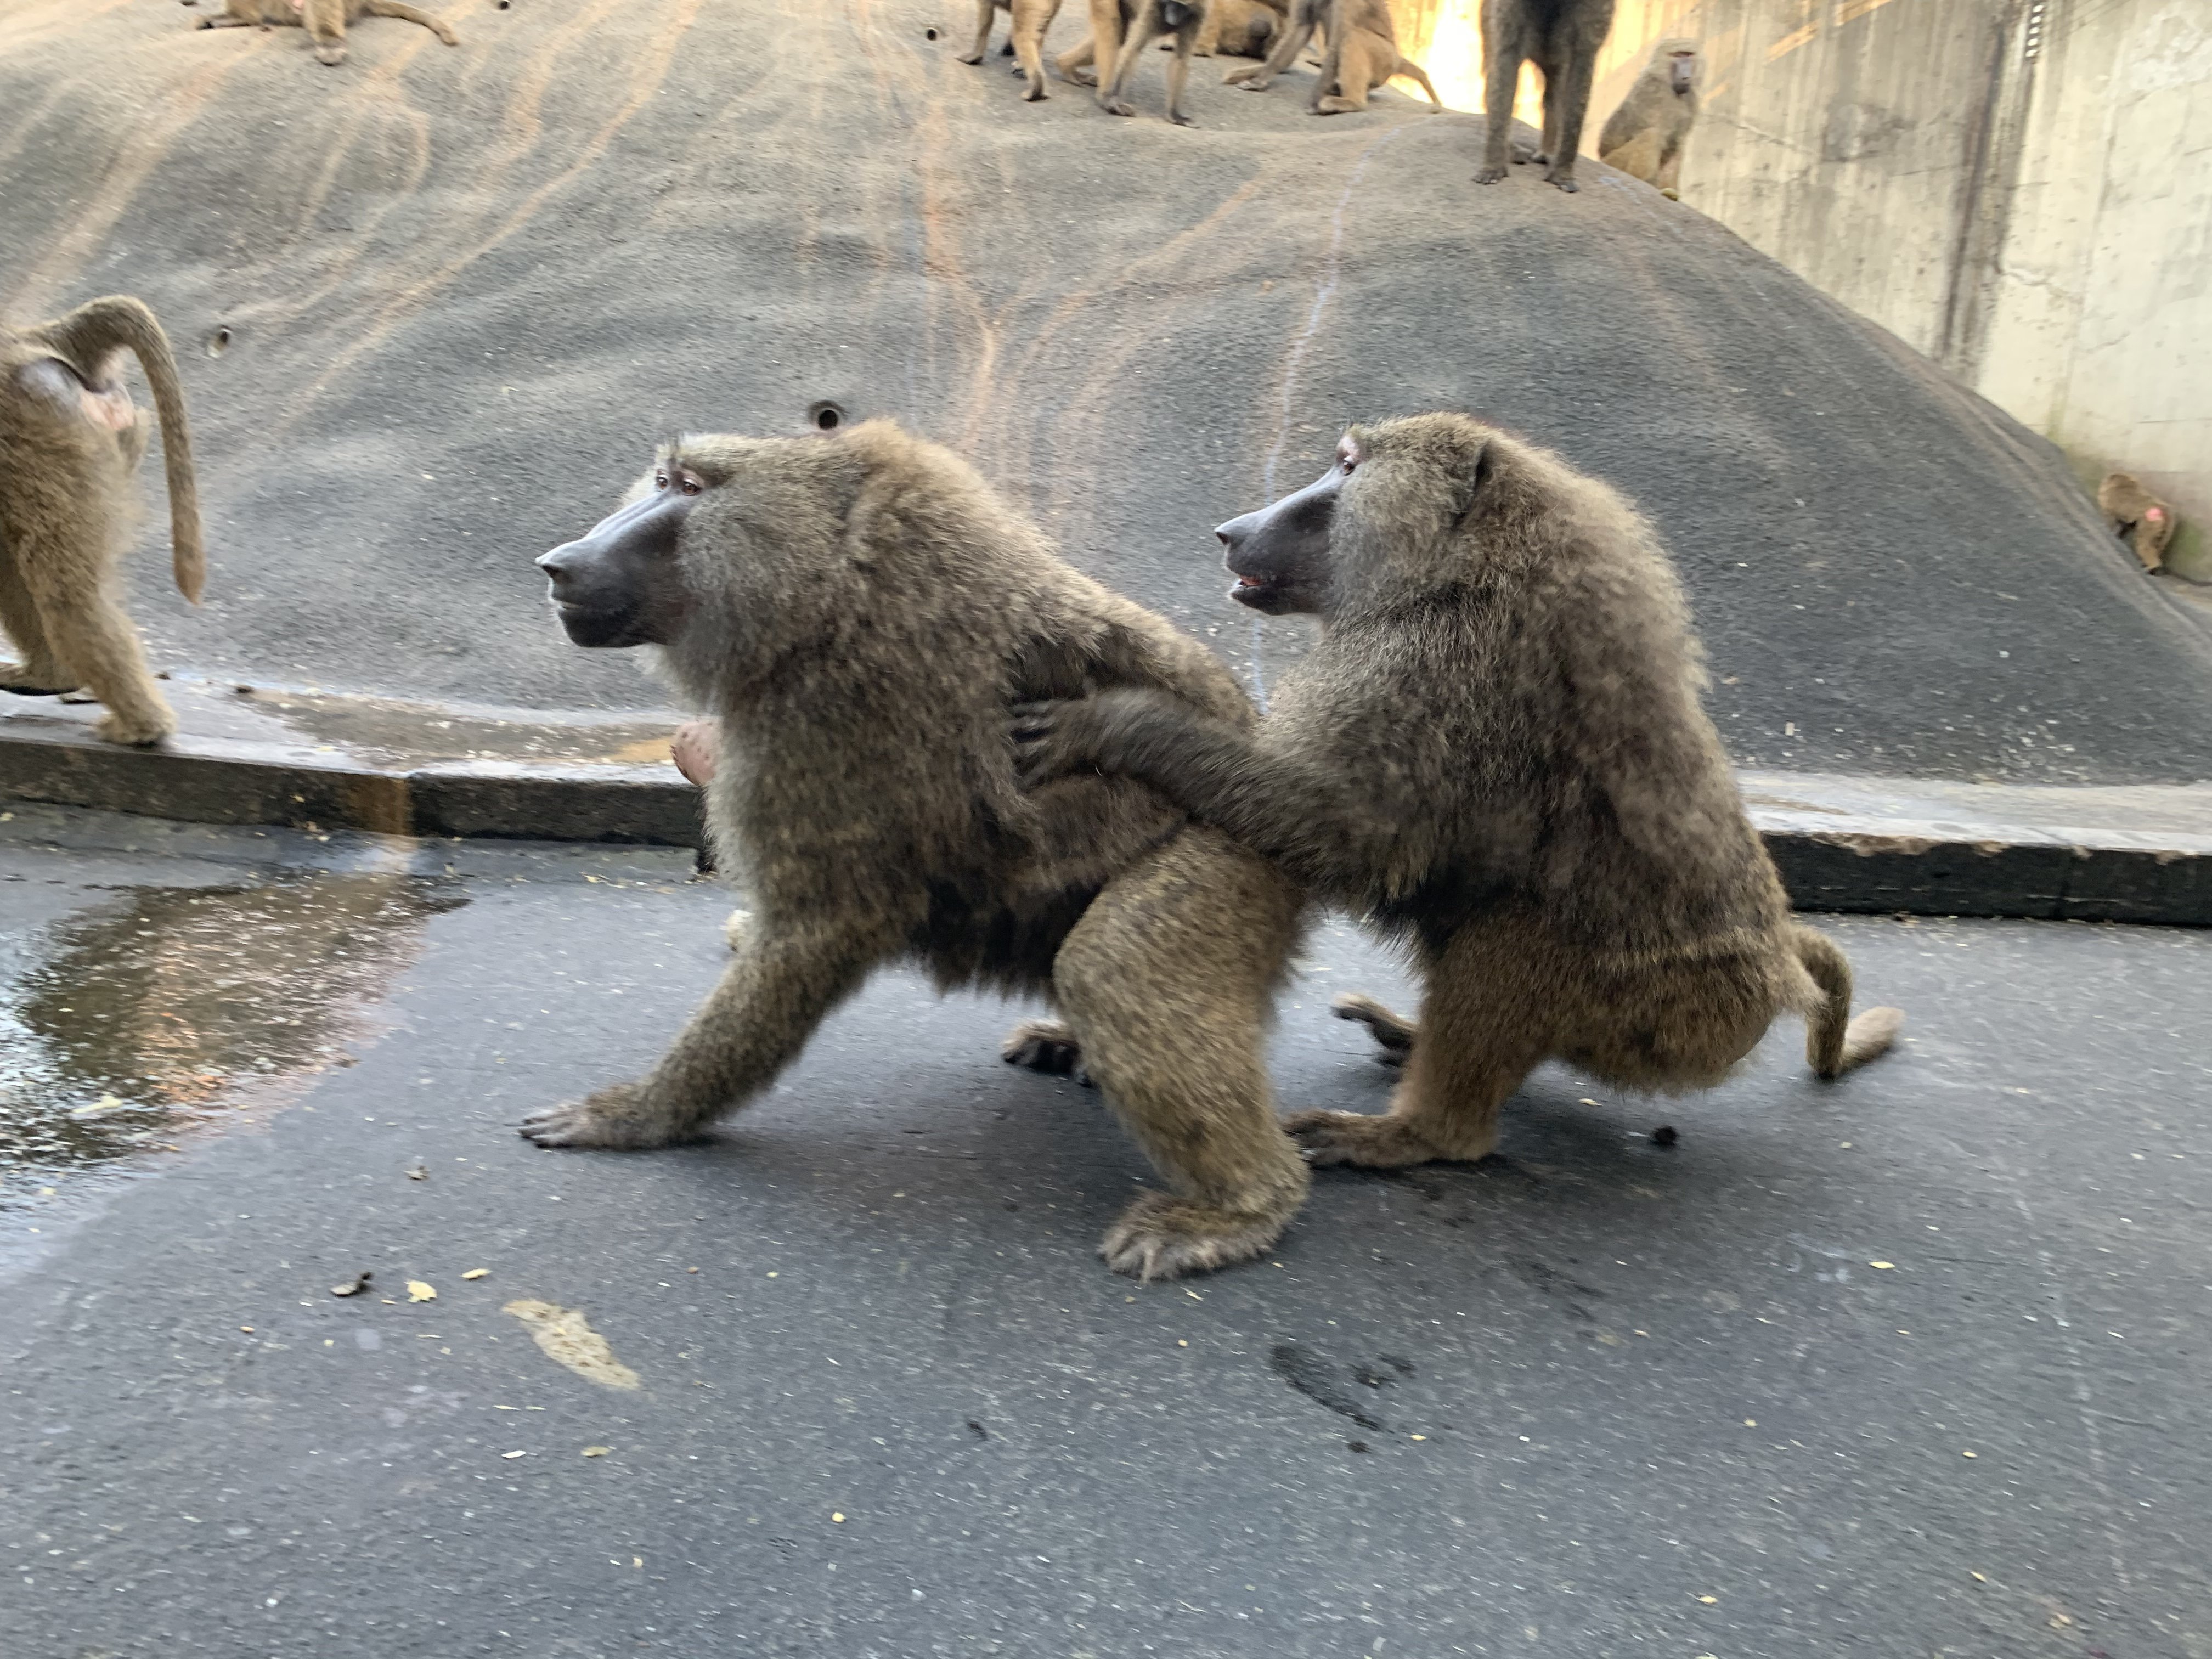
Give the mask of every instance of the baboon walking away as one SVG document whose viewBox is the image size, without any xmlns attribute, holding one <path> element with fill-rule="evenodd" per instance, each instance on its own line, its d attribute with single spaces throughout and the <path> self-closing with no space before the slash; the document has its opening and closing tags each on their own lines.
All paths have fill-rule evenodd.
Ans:
<svg viewBox="0 0 2212 1659">
<path fill-rule="evenodd" d="M 1598 156 L 1602 162 L 1654 185 L 1668 199 L 1679 199 L 1679 175 L 1684 146 L 1699 111 L 1696 84 L 1700 63 L 1696 41 L 1673 38 L 1656 43 L 1646 67 L 1601 131 Z"/>
<path fill-rule="evenodd" d="M 1744 811 L 1724 751 L 1699 700 L 1703 665 L 1676 578 L 1651 526 L 1617 493 L 1537 447 L 1464 416 L 1430 415 L 1350 429 L 1330 470 L 1311 487 L 1219 527 L 1239 601 L 1264 613 L 1316 615 L 1325 631 L 1250 732 L 1150 690 L 1129 687 L 1017 711 L 1025 776 L 1039 784 L 1094 769 L 1142 781 L 1410 947 L 1425 984 L 1419 1027 L 1361 998 L 1340 1005 L 1407 1064 L 1387 1115 L 1302 1112 L 1285 1125 L 1315 1162 L 1387 1166 L 1483 1157 L 1497 1146 L 1498 1109 L 1534 1065 L 1554 1055 L 1624 1088 L 1676 1091 L 1718 1083 L 1784 1010 L 1806 1016 L 1812 1067 L 1831 1079 L 1887 1048 L 1902 1016 L 1880 1008 L 1851 1018 L 1850 965 L 1827 936 L 1792 921 L 1777 872 Z"/>
<path fill-rule="evenodd" d="M 387 17 L 414 22 L 429 30 L 448 47 L 459 45 L 458 34 L 440 18 L 403 0 L 226 0 L 220 14 L 200 20 L 198 28 L 300 27 L 306 28 L 317 60 L 329 66 L 342 64 L 347 57 L 346 26 L 365 16 Z"/>
<path fill-rule="evenodd" d="M 180 593 L 197 604 L 205 576 L 188 419 L 170 345 L 155 315 L 141 301 L 119 295 L 91 301 L 60 318 L 20 331 L 0 326 L 0 619 L 21 659 L 0 665 L 0 688 L 26 695 L 62 694 L 86 686 L 106 708 L 96 735 L 118 744 L 149 745 L 176 730 L 176 718 L 148 671 L 138 635 L 121 606 L 119 565 L 138 519 L 132 476 L 144 455 L 149 435 L 121 376 L 125 352 L 138 356 L 161 421 L 170 513 L 173 576 Z"/>
<path fill-rule="evenodd" d="M 2099 487 L 2098 501 L 2109 528 L 2128 545 L 2147 573 L 2154 574 L 2163 568 L 2165 551 L 2176 528 L 2176 515 L 2171 505 L 2151 492 L 2132 474 L 2118 471 L 2106 475 Z"/>
<path fill-rule="evenodd" d="M 1615 0 L 1483 0 L 1480 29 L 1485 54 L 1486 138 L 1483 162 L 1474 177 L 1478 183 L 1492 184 L 1507 177 L 1512 116 L 1522 63 L 1534 61 L 1544 79 L 1542 133 L 1540 149 L 1511 157 L 1547 163 L 1547 180 L 1567 193 L 1577 191 L 1574 168 L 1595 75 L 1595 59 L 1612 25 Z"/>
<path fill-rule="evenodd" d="M 1140 1196 L 1107 1234 L 1102 1253 L 1118 1271 L 1157 1278 L 1243 1260 L 1267 1248 L 1303 1200 L 1307 1172 L 1273 1118 L 1260 1038 L 1298 929 L 1304 896 L 1276 867 L 1127 780 L 1074 777 L 1033 793 L 1020 787 L 1006 724 L 1011 700 L 1119 685 L 1159 690 L 1237 732 L 1252 725 L 1251 707 L 1206 647 L 1061 562 L 1041 534 L 951 453 L 878 421 L 816 439 L 689 436 L 669 447 L 617 510 L 587 535 L 541 558 L 563 628 L 581 646 L 653 647 L 680 690 L 718 719 L 707 814 L 720 868 L 743 874 L 751 903 L 724 977 L 649 1076 L 535 1115 L 523 1132 L 544 1146 L 654 1147 L 689 1139 L 760 1094 L 799 1053 L 820 1021 L 882 964 L 908 959 L 938 983 L 1046 994 L 1063 1018 L 1017 1027 L 1006 1057 L 1053 1070 L 1080 1061 L 1174 1190 Z"/>
<path fill-rule="evenodd" d="M 996 12 L 1007 11 L 1011 25 L 1007 51 L 1015 57 L 1027 80 L 1026 101 L 1040 101 L 1047 98 L 1041 43 L 1059 10 L 1062 0 L 977 0 L 977 32 L 971 51 L 960 56 L 958 61 L 973 65 L 984 61 Z"/>
</svg>

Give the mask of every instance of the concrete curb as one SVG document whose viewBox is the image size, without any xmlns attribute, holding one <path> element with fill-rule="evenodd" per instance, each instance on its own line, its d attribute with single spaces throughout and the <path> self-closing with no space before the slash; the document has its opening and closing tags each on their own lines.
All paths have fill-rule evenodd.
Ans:
<svg viewBox="0 0 2212 1659">
<path fill-rule="evenodd" d="M 2059 790 L 1749 773 L 1743 778 L 1747 803 L 1798 908 L 1808 910 L 2212 926 L 2212 787 Z M 94 740 L 82 726 L 60 723 L 0 734 L 0 795 L 196 823 L 368 830 L 391 835 L 699 846 L 703 830 L 697 793 L 665 765 L 481 759 L 392 767 L 291 745 L 182 734 L 158 750 L 126 750 Z"/>
</svg>

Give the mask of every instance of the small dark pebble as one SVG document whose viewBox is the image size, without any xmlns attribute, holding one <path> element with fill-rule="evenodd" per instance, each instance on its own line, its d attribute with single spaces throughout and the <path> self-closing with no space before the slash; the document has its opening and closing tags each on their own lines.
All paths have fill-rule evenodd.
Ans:
<svg viewBox="0 0 2212 1659">
<path fill-rule="evenodd" d="M 1671 1125 L 1661 1125 L 1651 1133 L 1650 1139 L 1655 1146 L 1671 1147 L 1677 1143 L 1679 1137 L 1677 1130 Z"/>
<path fill-rule="evenodd" d="M 1004 1209 L 1008 1212 L 1018 1212 L 1021 1206 L 1018 1201 L 1007 1200 L 1004 1204 Z"/>
<path fill-rule="evenodd" d="M 1354 1440 L 1346 1442 L 1348 1449 L 1352 1451 L 1357 1453 L 1365 1453 L 1370 1451 L 1370 1448 L 1366 1442 Z"/>
<path fill-rule="evenodd" d="M 989 1438 L 988 1431 L 978 1421 L 969 1419 L 965 1425 L 978 1441 L 984 1441 Z"/>
</svg>

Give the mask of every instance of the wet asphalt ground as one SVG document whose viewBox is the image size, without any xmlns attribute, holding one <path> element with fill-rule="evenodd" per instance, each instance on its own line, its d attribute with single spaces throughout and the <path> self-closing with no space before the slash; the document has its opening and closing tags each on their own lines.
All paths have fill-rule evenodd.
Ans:
<svg viewBox="0 0 2212 1659">
<path fill-rule="evenodd" d="M 1550 1068 L 1511 1107 L 1502 1157 L 1390 1176 L 1332 1170 L 1270 1261 L 1208 1279 L 1143 1288 L 1103 1272 L 1091 1245 L 1146 1170 L 1090 1091 L 1003 1067 L 994 1043 L 1018 1010 L 884 975 L 836 1017 L 773 1094 L 705 1146 L 653 1154 L 549 1154 L 514 1135 L 525 1112 L 646 1066 L 719 969 L 726 896 L 659 850 L 325 840 L 16 806 L 0 842 L 0 1651 L 15 1659 L 135 1656 L 1959 1656 L 2201 1659 L 2212 1653 L 2212 935 L 2063 924 L 1835 921 L 1868 995 L 1908 1009 L 1910 1042 L 1839 1087 L 1811 1082 L 1785 1030 L 1726 1088 L 1690 1101 L 1635 1101 Z M 1347 929 L 1323 928 L 1284 1011 L 1273 1069 L 1286 1102 L 1379 1109 L 1390 1080 L 1323 1005 L 1341 988 L 1402 992 L 1402 977 Z"/>
</svg>

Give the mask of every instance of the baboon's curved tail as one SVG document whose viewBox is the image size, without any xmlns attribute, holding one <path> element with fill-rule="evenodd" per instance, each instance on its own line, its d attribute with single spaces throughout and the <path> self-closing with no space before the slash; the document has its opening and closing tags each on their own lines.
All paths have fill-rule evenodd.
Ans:
<svg viewBox="0 0 2212 1659">
<path fill-rule="evenodd" d="M 128 295 L 111 295 L 89 301 L 50 325 L 44 331 L 82 372 L 90 372 L 115 346 L 126 346 L 137 355 L 149 381 L 161 425 L 172 524 L 173 571 L 179 591 L 197 605 L 204 586 L 205 565 L 189 424 L 175 363 L 168 339 L 154 313 L 143 301 Z"/>
<path fill-rule="evenodd" d="M 1886 1006 L 1866 1010 L 1854 1018 L 1850 1012 L 1854 977 L 1848 960 L 1839 947 L 1826 935 L 1810 928 L 1796 927 L 1793 938 L 1800 962 L 1821 994 L 1822 1002 L 1808 1012 L 1807 1060 L 1818 1076 L 1831 1080 L 1887 1051 L 1892 1045 L 1905 1018 L 1901 1010 Z"/>
</svg>

